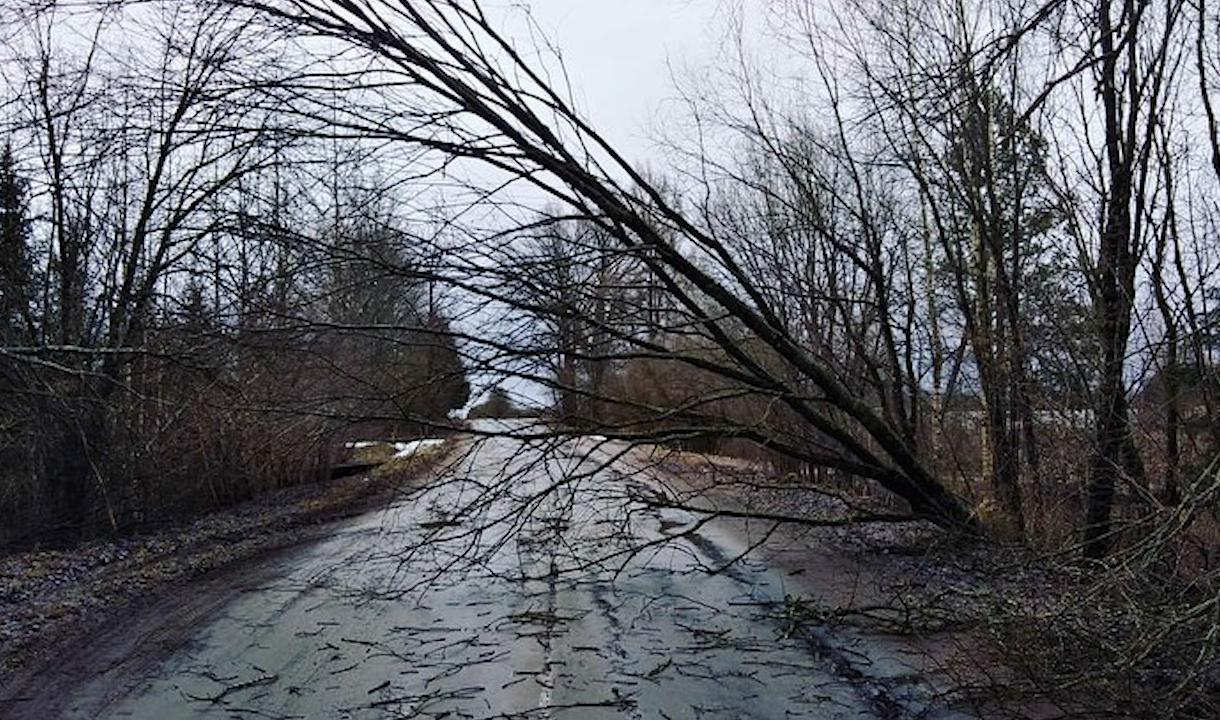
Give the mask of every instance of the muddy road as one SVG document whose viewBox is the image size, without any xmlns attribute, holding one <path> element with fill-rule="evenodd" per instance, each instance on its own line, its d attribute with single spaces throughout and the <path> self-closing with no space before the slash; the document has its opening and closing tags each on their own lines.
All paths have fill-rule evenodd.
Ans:
<svg viewBox="0 0 1220 720">
<path fill-rule="evenodd" d="M 835 718 L 960 717 L 931 703 L 934 692 L 896 645 L 844 631 L 792 627 L 784 620 L 784 597 L 801 592 L 796 578 L 749 558 L 730 564 L 751 542 L 736 527 L 706 522 L 683 512 L 653 507 L 638 498 L 653 491 L 647 473 L 616 456 L 614 447 L 589 439 L 545 450 L 516 438 L 461 441 L 465 451 L 434 487 L 387 509 L 341 526 L 326 540 L 275 555 L 206 582 L 103 633 L 39 678 L 9 710 L 16 717 L 193 719 L 198 718 Z"/>
</svg>

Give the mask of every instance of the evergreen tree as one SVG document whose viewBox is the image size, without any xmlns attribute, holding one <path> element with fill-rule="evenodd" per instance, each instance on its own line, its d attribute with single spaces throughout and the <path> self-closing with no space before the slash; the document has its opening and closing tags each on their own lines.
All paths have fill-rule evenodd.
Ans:
<svg viewBox="0 0 1220 720">
<path fill-rule="evenodd" d="M 13 344 L 31 340 L 34 333 L 34 324 L 31 311 L 32 267 L 30 256 L 30 222 L 28 218 L 27 182 L 18 172 L 10 143 L 6 143 L 0 151 L 0 343 Z"/>
</svg>

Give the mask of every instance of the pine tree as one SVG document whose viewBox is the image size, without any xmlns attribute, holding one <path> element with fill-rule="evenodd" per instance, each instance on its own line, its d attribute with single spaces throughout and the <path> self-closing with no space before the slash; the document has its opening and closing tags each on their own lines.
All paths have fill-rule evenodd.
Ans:
<svg viewBox="0 0 1220 720">
<path fill-rule="evenodd" d="M 0 149 L 0 343 L 13 344 L 32 339 L 34 327 L 31 311 L 32 269 L 30 258 L 30 222 L 28 218 L 28 183 L 19 175 L 10 142 Z"/>
</svg>

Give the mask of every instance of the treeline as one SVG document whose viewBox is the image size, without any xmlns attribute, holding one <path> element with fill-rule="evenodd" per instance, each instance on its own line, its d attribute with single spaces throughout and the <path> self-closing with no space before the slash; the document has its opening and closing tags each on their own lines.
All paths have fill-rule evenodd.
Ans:
<svg viewBox="0 0 1220 720">
<path fill-rule="evenodd" d="M 5 115 L 16 163 L 6 176 L 4 342 L 5 505 L 30 526 L 123 527 L 157 508 L 219 501 L 291 478 L 346 422 L 433 422 L 467 395 L 461 372 L 553 395 L 555 429 L 755 455 L 814 493 L 835 482 L 877 493 L 890 507 L 965 534 L 997 535 L 1096 559 L 1120 554 L 1112 576 L 1138 638 L 1103 651 L 1107 666 L 1136 668 L 1143 657 L 1176 662 L 1163 693 L 1190 704 L 1220 659 L 1216 613 L 1220 497 L 1216 304 L 1220 283 L 1220 10 L 1195 0 L 761 2 L 759 12 L 732 14 L 718 65 L 691 82 L 655 171 L 646 173 L 587 122 L 563 85 L 560 58 L 523 49 L 513 10 L 489 13 L 478 0 L 157 2 L 19 6 L 20 31 L 7 38 Z M 1165 638 L 1183 639 L 1178 660 L 1162 653 Z M 494 395 L 488 415 L 507 411 L 506 398 Z"/>
<path fill-rule="evenodd" d="M 1217 557 L 1220 517 L 1216 305 L 1220 250 L 1220 10 L 1198 0 L 972 0 L 722 3 L 732 29 L 714 67 L 692 80 L 663 125 L 674 134 L 650 175 L 593 127 L 573 101 L 560 58 L 522 43 L 538 29 L 529 19 L 475 0 L 348 0 L 342 3 L 245 0 L 218 4 L 260 29 L 241 50 L 217 55 L 258 66 L 234 71 L 272 78 L 189 97 L 218 113 L 221 143 L 198 148 L 207 170 L 170 185 L 193 212 L 226 192 L 190 203 L 195 182 L 251 185 L 263 172 L 228 174 L 209 154 L 228 147 L 270 173 L 279 152 L 362 138 L 360 167 L 437 199 L 438 229 L 413 233 L 427 250 L 384 260 L 400 275 L 434 282 L 461 297 L 460 347 L 476 373 L 551 392 L 557 430 L 754 454 L 815 494 L 830 481 L 877 493 L 888 508 L 968 535 L 997 535 L 1094 559 L 1112 557 L 1108 599 L 1132 634 L 1084 638 L 1098 659 L 1067 670 L 1072 695 L 1112 679 L 1088 702 L 1110 698 L 1123 713 L 1198 706 L 1220 656 Z M 63 327 L 105 327 L 98 368 L 124 366 L 147 317 L 122 268 L 131 257 L 158 259 L 153 239 L 96 263 L 109 303 L 89 316 L 75 300 L 61 314 Z M 77 298 L 73 233 L 111 215 L 74 216 L 47 191 L 46 214 L 59 253 L 44 263 L 61 282 L 50 298 Z M 56 122 L 89 102 L 79 83 L 55 80 L 66 100 L 33 106 L 43 147 L 76 148 Z M 265 113 L 279 109 L 291 120 L 275 142 L 244 143 Z M 189 16 L 205 6 L 164 0 L 137 6 Z M 141 81 L 200 65 L 174 60 L 135 74 Z M 103 164 L 42 162 L 53 179 Z M 199 231 L 212 229 L 171 215 L 132 232 L 166 225 Z M 159 164 L 148 161 L 116 175 L 137 178 Z M 153 199 L 153 216 L 174 203 Z"/>
<path fill-rule="evenodd" d="M 512 342 L 536 361 L 534 379 L 553 386 L 558 414 L 573 425 L 765 458 L 800 478 L 874 481 L 918 507 L 923 496 L 947 488 L 987 530 L 1049 546 L 1077 543 L 1093 557 L 1136 544 L 1170 518 L 1190 517 L 1173 561 L 1210 566 L 1215 462 L 1220 446 L 1217 309 L 1220 142 L 1214 111 L 1220 79 L 1219 15 L 1201 3 L 1055 3 L 1037 7 L 982 1 L 912 6 L 860 1 L 819 9 L 804 3 L 776 3 L 757 21 L 780 39 L 758 63 L 746 31 L 728 38 L 737 61 L 695 81 L 685 94 L 695 134 L 674 136 L 666 147 L 676 161 L 668 183 L 623 169 L 574 203 L 521 221 L 520 243 L 500 250 L 511 302 L 533 319 L 511 331 Z M 588 179 L 541 135 L 520 142 L 546 157 L 546 169 Z M 500 92 L 529 94 L 504 75 Z M 582 142 L 595 147 L 604 139 L 589 131 Z"/>
<path fill-rule="evenodd" d="M 358 140 L 303 138 L 264 86 L 281 70 L 255 30 L 218 4 L 154 3 L 100 8 L 15 8 L 4 43 L 0 189 L 0 542 L 123 530 L 231 503 L 267 490 L 321 478 L 339 441 L 359 436 L 420 435 L 468 400 L 465 369 L 449 327 L 446 295 L 422 274 L 420 219 L 395 191 L 394 179 L 377 175 Z"/>
<path fill-rule="evenodd" d="M 71 377 L 81 362 L 114 387 L 133 387 L 133 369 L 168 354 L 148 342 L 170 313 L 214 316 L 206 332 L 255 357 L 275 343 L 313 372 L 325 372 L 350 341 L 385 342 L 392 326 L 430 339 L 442 356 L 459 348 L 479 376 L 512 376 L 553 390 L 558 417 L 581 428 L 759 455 L 796 478 L 861 483 L 942 524 L 1052 544 L 1076 542 L 1096 557 L 1185 512 L 1194 538 L 1205 545 L 1207 512 L 1181 511 L 1215 504 L 1207 470 L 1216 453 L 1216 273 L 1220 135 L 1213 113 L 1219 76 L 1215 10 L 1189 2 L 921 3 L 774 3 L 758 18 L 776 38 L 760 61 L 744 30 L 722 66 L 696 80 L 663 171 L 647 175 L 625 160 L 535 68 L 521 55 L 477 2 L 352 3 L 359 12 L 275 2 L 192 4 L 164 0 L 123 8 L 122 25 L 145 52 L 116 51 L 110 42 L 53 50 L 51 22 L 67 23 L 79 38 L 117 13 L 35 12 L 11 45 L 14 146 L 33 190 L 29 306 L 38 316 L 8 324 L 40 332 L 19 368 Z M 306 417 L 349 414 L 337 396 L 420 397 L 372 391 L 394 379 L 336 371 L 334 398 L 310 407 L 303 388 L 265 389 Z M 374 309 L 365 300 L 322 300 L 380 274 L 415 311 Z M 436 417 L 445 403 L 408 412 Z"/>
</svg>

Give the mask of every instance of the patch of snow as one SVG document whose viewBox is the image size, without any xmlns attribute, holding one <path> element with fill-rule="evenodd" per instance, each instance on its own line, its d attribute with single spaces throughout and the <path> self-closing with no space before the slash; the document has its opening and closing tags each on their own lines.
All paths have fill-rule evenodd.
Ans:
<svg viewBox="0 0 1220 720">
<path fill-rule="evenodd" d="M 396 450 L 395 458 L 402 458 L 409 457 L 422 450 L 439 446 L 446 441 L 443 439 L 423 439 L 409 442 L 397 442 L 393 444 Z"/>
<path fill-rule="evenodd" d="M 362 449 L 381 444 L 383 444 L 377 441 L 358 441 L 354 442 L 349 442 L 345 444 L 345 449 Z"/>
</svg>

